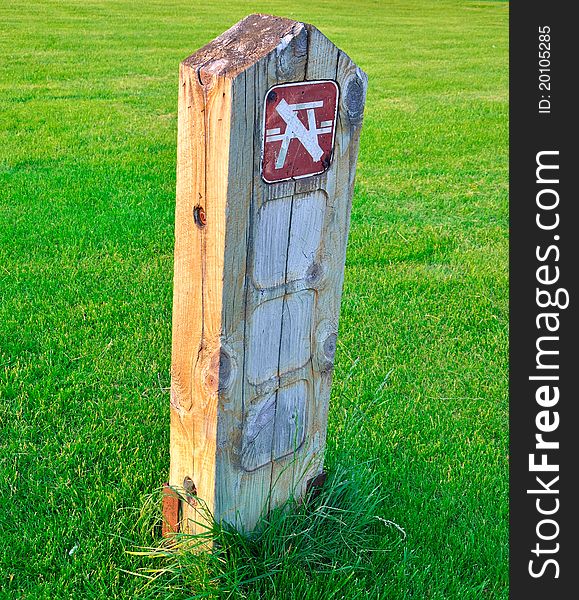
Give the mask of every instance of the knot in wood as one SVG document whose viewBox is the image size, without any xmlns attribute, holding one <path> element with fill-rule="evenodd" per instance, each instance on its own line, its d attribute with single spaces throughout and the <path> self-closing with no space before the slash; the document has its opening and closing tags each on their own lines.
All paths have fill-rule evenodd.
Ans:
<svg viewBox="0 0 579 600">
<path fill-rule="evenodd" d="M 205 227 L 207 223 L 206 214 L 204 208 L 199 205 L 195 205 L 193 212 L 193 216 L 195 224 L 200 228 Z"/>
<path fill-rule="evenodd" d="M 278 78 L 282 80 L 287 78 L 291 78 L 300 67 L 300 63 L 304 63 L 302 68 L 305 68 L 307 57 L 308 38 L 306 29 L 302 23 L 296 23 L 291 32 L 284 36 L 276 48 L 276 69 Z"/>
<path fill-rule="evenodd" d="M 346 85 L 346 91 L 344 99 L 344 103 L 347 111 L 349 121 L 353 125 L 358 125 L 362 122 L 365 100 L 365 83 L 359 73 L 357 71 L 348 81 Z"/>
<path fill-rule="evenodd" d="M 187 502 L 193 506 L 197 506 L 197 501 L 195 498 L 197 495 L 197 490 L 194 482 L 190 476 L 185 476 L 183 483 L 183 488 L 185 492 Z"/>
<path fill-rule="evenodd" d="M 220 378 L 219 379 L 220 363 L 221 351 L 219 350 L 212 354 L 206 369 L 204 378 L 205 384 L 207 388 L 210 393 L 215 393 L 218 391 Z"/>
<path fill-rule="evenodd" d="M 230 385 L 233 379 L 234 363 L 229 353 L 222 347 L 220 350 L 219 359 L 219 370 L 218 368 L 219 380 L 218 389 L 221 390 L 227 389 Z"/>
<path fill-rule="evenodd" d="M 312 263 L 308 269 L 306 275 L 307 280 L 310 285 L 314 285 L 318 283 L 322 279 L 323 273 L 323 269 L 319 263 Z"/>
<path fill-rule="evenodd" d="M 326 339 L 323 346 L 325 356 L 331 361 L 333 361 L 335 356 L 336 349 L 337 343 L 337 336 L 335 333 L 331 333 Z"/>
</svg>

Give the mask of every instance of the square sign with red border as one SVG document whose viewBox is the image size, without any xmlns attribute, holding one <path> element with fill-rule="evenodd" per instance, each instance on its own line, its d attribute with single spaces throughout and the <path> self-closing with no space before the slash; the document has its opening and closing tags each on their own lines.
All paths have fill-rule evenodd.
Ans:
<svg viewBox="0 0 579 600">
<path fill-rule="evenodd" d="M 333 80 L 281 84 L 273 87 L 267 92 L 265 99 L 261 172 L 263 179 L 269 183 L 306 177 L 320 174 L 328 169 L 331 161 L 334 143 L 338 102 L 338 86 Z"/>
</svg>

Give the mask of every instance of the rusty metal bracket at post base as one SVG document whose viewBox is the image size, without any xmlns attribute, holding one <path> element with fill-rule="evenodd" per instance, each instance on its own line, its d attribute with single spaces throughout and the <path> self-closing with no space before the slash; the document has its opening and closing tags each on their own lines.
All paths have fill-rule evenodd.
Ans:
<svg viewBox="0 0 579 600">
<path fill-rule="evenodd" d="M 163 518 L 162 529 L 162 537 L 165 538 L 171 535 L 179 532 L 179 525 L 180 521 L 179 516 L 181 499 L 178 493 L 166 483 L 163 486 L 162 514 Z"/>
<path fill-rule="evenodd" d="M 197 506 L 197 492 L 196 487 L 193 481 L 190 477 L 185 477 L 183 484 L 184 495 L 180 494 L 166 482 L 163 486 L 163 492 L 162 513 L 163 517 L 162 536 L 164 538 L 179 532 L 181 528 L 181 522 L 183 518 L 183 514 L 182 507 L 184 502 L 192 506 Z"/>
</svg>

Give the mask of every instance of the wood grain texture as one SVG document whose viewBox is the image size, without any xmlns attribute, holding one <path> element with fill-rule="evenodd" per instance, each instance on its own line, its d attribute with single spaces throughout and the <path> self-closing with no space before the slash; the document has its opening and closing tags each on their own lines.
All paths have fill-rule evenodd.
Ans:
<svg viewBox="0 0 579 600">
<path fill-rule="evenodd" d="M 225 228 L 225 211 L 227 192 L 230 104 L 230 82 L 223 78 L 215 78 L 202 85 L 196 71 L 182 63 L 180 73 L 176 218 L 171 401 L 171 453 L 170 484 L 181 489 L 186 478 L 191 478 L 199 495 L 210 510 L 214 505 L 217 414 L 221 345 Z M 192 499 L 182 507 L 183 531 L 196 531 L 203 526 L 205 515 L 199 511 L 197 502 Z M 203 227 L 194 221 L 195 208 L 200 206 L 205 216 Z"/>
<path fill-rule="evenodd" d="M 322 470 L 353 183 L 366 89 L 366 75 L 311 25 L 263 15 L 251 15 L 182 63 L 180 74 L 171 409 L 171 455 L 170 484 L 178 488 L 190 476 L 198 494 L 218 521 L 223 519 L 246 531 L 254 528 L 260 516 L 292 496 L 301 497 L 308 481 Z M 265 95 L 272 86 L 283 82 L 336 80 L 340 91 L 333 158 L 327 171 L 320 175 L 269 184 L 260 177 Z M 183 507 L 183 530 L 197 531 L 203 524 L 195 497 Z M 196 206 L 205 210 L 205 224 L 201 227 L 192 219 Z"/>
</svg>

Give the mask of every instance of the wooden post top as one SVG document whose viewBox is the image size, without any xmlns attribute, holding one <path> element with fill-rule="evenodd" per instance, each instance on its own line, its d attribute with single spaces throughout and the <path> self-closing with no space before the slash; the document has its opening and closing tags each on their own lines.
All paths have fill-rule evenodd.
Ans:
<svg viewBox="0 0 579 600">
<path fill-rule="evenodd" d="M 243 19 L 183 61 L 183 64 L 197 70 L 201 82 L 205 83 L 204 79 L 217 76 L 222 77 L 233 78 L 241 72 L 269 54 L 280 44 L 287 44 L 293 38 L 300 34 L 305 28 L 305 24 L 289 19 L 263 14 L 252 14 Z"/>
<path fill-rule="evenodd" d="M 275 50 L 283 50 L 296 38 L 300 38 L 292 52 L 297 57 L 306 56 L 309 51 L 308 31 L 316 31 L 319 35 L 319 30 L 310 24 L 281 17 L 259 13 L 250 15 L 243 19 L 219 36 L 182 61 L 182 64 L 197 71 L 200 82 L 205 85 L 214 77 L 233 78 Z"/>
</svg>

